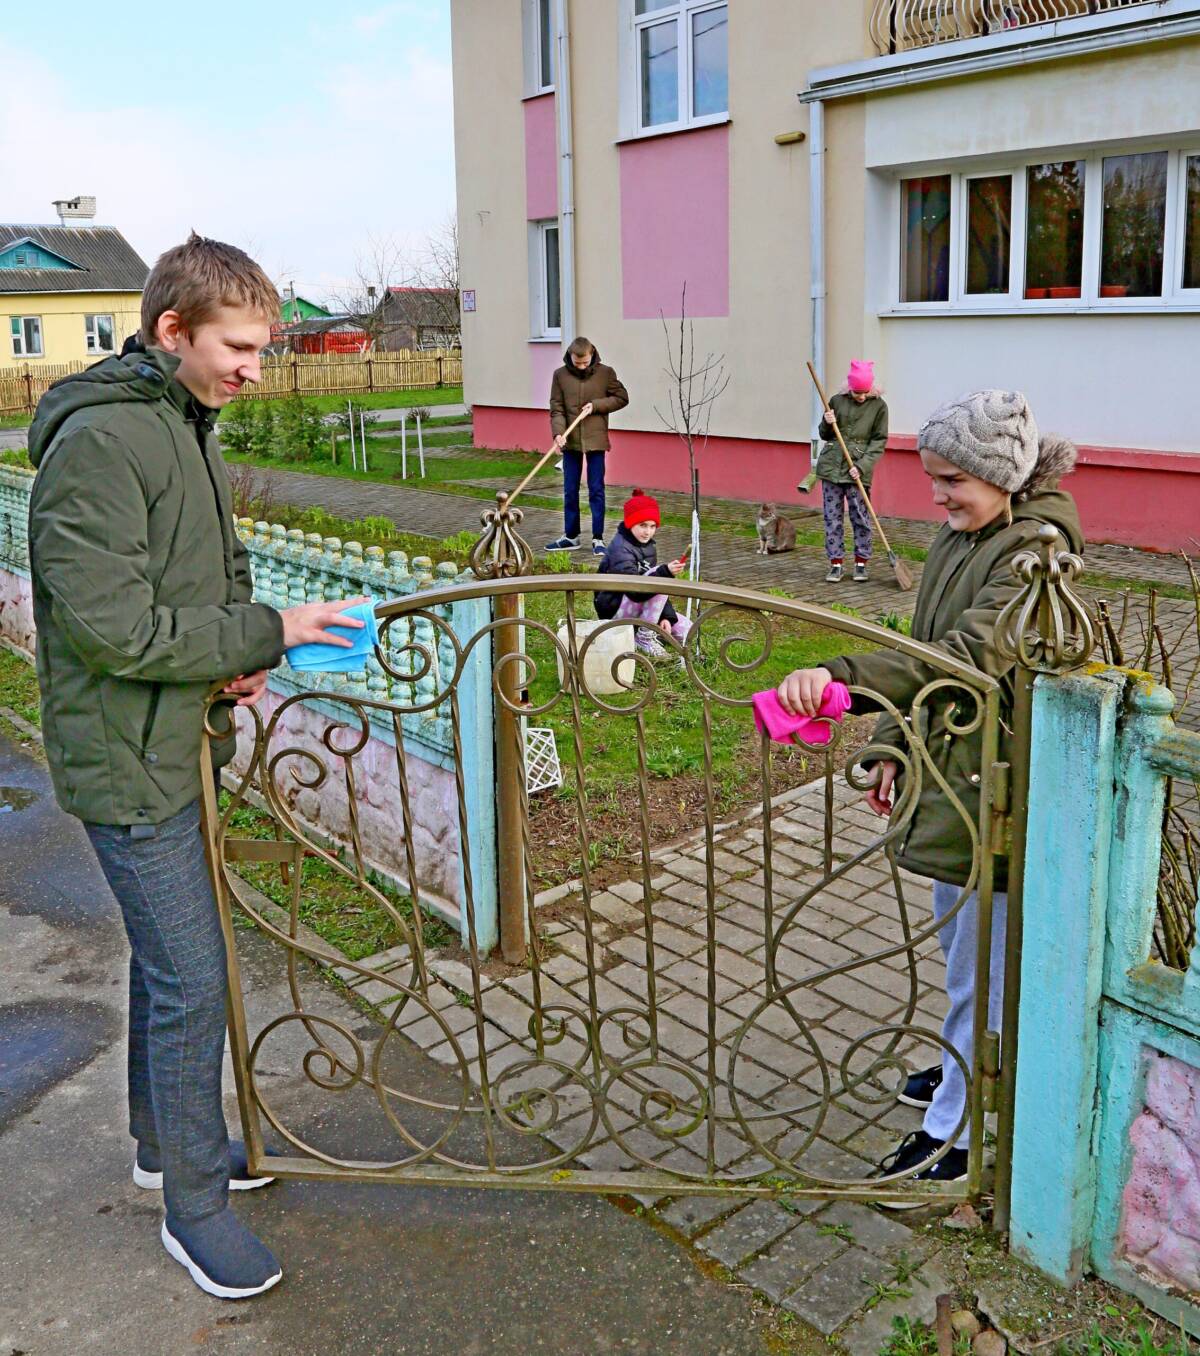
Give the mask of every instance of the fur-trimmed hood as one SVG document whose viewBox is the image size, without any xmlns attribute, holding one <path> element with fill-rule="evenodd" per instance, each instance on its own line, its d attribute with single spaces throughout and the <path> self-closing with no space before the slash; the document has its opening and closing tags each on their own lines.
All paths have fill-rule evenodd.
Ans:
<svg viewBox="0 0 1200 1356">
<path fill-rule="evenodd" d="M 1057 489 L 1060 480 L 1074 470 L 1078 454 L 1076 446 L 1064 436 L 1054 433 L 1040 435 L 1037 459 L 1030 475 L 1013 497 L 1013 504 L 1025 503 L 1036 494 Z"/>
</svg>

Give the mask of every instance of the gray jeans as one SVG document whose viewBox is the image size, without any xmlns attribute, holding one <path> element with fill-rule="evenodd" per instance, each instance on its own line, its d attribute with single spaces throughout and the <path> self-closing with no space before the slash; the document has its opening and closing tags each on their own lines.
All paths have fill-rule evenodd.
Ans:
<svg viewBox="0 0 1200 1356">
<path fill-rule="evenodd" d="M 939 929 L 939 939 L 945 958 L 948 1008 L 941 1032 L 946 1042 L 960 1053 L 968 1069 L 973 1069 L 975 979 L 978 926 L 978 894 L 972 893 L 960 911 Z M 949 1052 L 942 1053 L 943 1079 L 924 1117 L 924 1130 L 933 1138 L 944 1141 L 952 1136 L 967 1106 L 967 1088 L 961 1070 Z M 988 1028 L 999 1031 L 1003 1004 L 1004 957 L 1007 896 L 1003 893 L 994 893 L 989 982 Z M 961 892 L 960 887 L 935 880 L 933 884 L 933 912 L 939 922 L 953 908 Z M 969 1138 L 969 1121 L 965 1121 L 956 1146 L 966 1148 Z"/>
<path fill-rule="evenodd" d="M 222 1106 L 221 1078 L 226 1022 L 226 952 L 200 834 L 198 802 L 193 802 L 146 837 L 133 837 L 129 827 L 86 823 L 84 827 L 121 909 L 130 944 L 128 1082 L 131 1135 L 161 1153 L 167 1214 L 174 1221 L 195 1221 L 217 1213 L 227 1204 L 229 1173 L 228 1140 Z"/>
</svg>

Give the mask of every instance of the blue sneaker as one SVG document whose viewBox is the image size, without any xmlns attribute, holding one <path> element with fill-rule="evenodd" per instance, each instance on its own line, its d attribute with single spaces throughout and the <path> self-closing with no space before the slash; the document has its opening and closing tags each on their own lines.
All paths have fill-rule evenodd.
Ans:
<svg viewBox="0 0 1200 1356">
<path fill-rule="evenodd" d="M 275 1177 L 252 1175 L 249 1170 L 244 1142 L 232 1139 L 229 1144 L 230 1162 L 230 1190 L 253 1190 L 275 1182 Z M 163 1190 L 163 1177 L 160 1154 L 157 1149 L 139 1143 L 133 1168 L 133 1180 L 135 1185 L 146 1190 Z M 268 1156 L 280 1156 L 277 1152 L 268 1148 L 266 1152 Z"/>
<path fill-rule="evenodd" d="M 565 534 L 545 544 L 544 551 L 549 552 L 556 552 L 560 551 L 569 552 L 579 550 L 580 542 L 578 537 L 572 538 Z"/>
<path fill-rule="evenodd" d="M 245 1299 L 264 1292 L 282 1280 L 282 1269 L 272 1253 L 237 1218 L 228 1207 L 217 1214 L 195 1222 L 162 1221 L 161 1239 L 168 1254 L 187 1269 L 194 1282 L 209 1295 L 228 1300 Z"/>
<path fill-rule="evenodd" d="M 603 557 L 606 551 L 606 545 L 603 539 L 594 537 L 592 541 L 592 552 L 593 556 L 598 558 Z"/>
</svg>

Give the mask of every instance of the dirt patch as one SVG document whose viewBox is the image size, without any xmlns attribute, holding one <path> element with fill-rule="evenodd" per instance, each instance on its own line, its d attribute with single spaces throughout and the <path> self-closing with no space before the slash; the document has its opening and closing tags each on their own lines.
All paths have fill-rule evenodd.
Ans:
<svg viewBox="0 0 1200 1356">
<path fill-rule="evenodd" d="M 587 798 L 587 826 L 592 855 L 588 877 L 595 891 L 641 872 L 641 812 L 635 786 L 620 794 Z M 572 770 L 564 769 L 567 782 L 562 791 L 533 797 L 530 807 L 530 828 L 536 889 L 541 890 L 581 876 L 583 854 Z M 651 850 L 669 846 L 696 833 L 704 824 L 706 800 L 705 778 L 700 774 L 648 779 L 646 802 Z M 770 792 L 772 798 L 825 776 L 825 758 L 805 749 L 774 746 L 770 756 Z M 714 790 L 714 817 L 718 825 L 762 807 L 762 789 L 757 775 L 745 775 Z M 846 718 L 834 776 L 868 744 L 876 720 L 875 716 Z M 759 756 L 759 737 L 751 727 L 740 742 L 739 755 L 743 769 L 756 774 Z"/>
</svg>

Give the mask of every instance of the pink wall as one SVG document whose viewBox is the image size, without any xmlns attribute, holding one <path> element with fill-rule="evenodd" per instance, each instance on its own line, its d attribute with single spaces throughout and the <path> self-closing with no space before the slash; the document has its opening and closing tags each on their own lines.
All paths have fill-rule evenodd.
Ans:
<svg viewBox="0 0 1200 1356">
<path fill-rule="evenodd" d="M 729 315 L 729 156 L 728 125 L 624 143 L 619 148 L 621 245 L 623 312 L 625 320 L 679 316 L 682 285 L 687 282 L 687 313 L 694 318 Z"/>
<path fill-rule="evenodd" d="M 524 101 L 526 220 L 543 220 L 557 217 L 557 143 L 555 121 L 555 95 L 547 94 Z"/>
<path fill-rule="evenodd" d="M 553 374 L 557 367 L 562 366 L 565 343 L 570 343 L 569 339 L 561 342 L 528 344 L 530 369 L 530 401 L 533 406 L 547 411 Z M 548 414 L 543 417 L 540 439 L 548 443 L 549 437 Z M 535 446 L 543 445 L 540 440 Z"/>
<path fill-rule="evenodd" d="M 1087 539 L 1166 551 L 1195 551 L 1200 517 L 1200 455 L 1143 449 L 1081 448 L 1079 466 L 1066 485 L 1078 502 Z M 795 487 L 809 469 L 808 443 L 712 437 L 700 459 L 702 493 L 756 501 L 761 499 L 820 508 L 819 488 L 804 496 Z M 666 433 L 613 430 L 608 476 L 615 483 L 637 483 L 649 489 L 687 490 L 686 455 L 677 437 Z M 875 504 L 886 515 L 929 521 L 937 519 L 912 436 L 893 439 L 875 477 Z M 475 442 L 482 447 L 541 449 L 546 436 L 546 414 L 541 410 L 476 405 L 474 409 Z"/>
<path fill-rule="evenodd" d="M 1176 1059 L 1161 1055 L 1150 1059 L 1144 1109 L 1129 1131 L 1133 1152 L 1129 1178 L 1123 1195 L 1122 1246 L 1126 1258 L 1158 1279 L 1193 1294 L 1200 1291 L 1200 1071 Z"/>
</svg>

